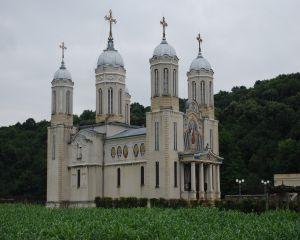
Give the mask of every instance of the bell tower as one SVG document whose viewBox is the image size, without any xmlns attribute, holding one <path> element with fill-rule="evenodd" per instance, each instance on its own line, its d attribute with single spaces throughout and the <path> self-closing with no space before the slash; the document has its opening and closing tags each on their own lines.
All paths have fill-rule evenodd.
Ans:
<svg viewBox="0 0 300 240">
<path fill-rule="evenodd" d="M 162 109 L 172 109 L 175 111 L 179 111 L 178 86 L 178 59 L 175 50 L 172 46 L 167 43 L 165 30 L 168 25 L 164 17 L 160 22 L 162 26 L 163 31 L 163 35 L 161 43 L 155 48 L 152 58 L 150 60 L 151 87 L 151 107 L 152 111 L 158 111 Z"/>
</svg>

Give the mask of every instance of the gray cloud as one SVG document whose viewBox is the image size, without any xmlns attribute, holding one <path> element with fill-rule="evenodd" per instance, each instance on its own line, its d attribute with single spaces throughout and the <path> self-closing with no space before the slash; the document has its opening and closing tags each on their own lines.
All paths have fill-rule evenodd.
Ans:
<svg viewBox="0 0 300 240">
<path fill-rule="evenodd" d="M 169 25 L 167 29 L 167 40 L 175 48 L 180 59 L 180 97 L 187 97 L 186 75 L 189 65 L 197 53 L 196 35 L 200 31 L 204 39 L 203 50 L 205 56 L 213 66 L 215 73 L 215 91 L 228 90 L 237 85 L 251 86 L 256 80 L 270 78 L 282 73 L 298 72 L 300 68 L 300 47 L 299 14 L 300 4 L 299 0 L 247 0 L 243 1 L 229 0 L 220 1 L 214 0 L 187 0 L 145 1 L 133 0 L 119 1 L 89 0 L 85 1 L 59 0 L 48 1 L 32 0 L 21 1 L 13 0 L 0 0 L 0 126 L 7 125 L 33 117 L 37 120 L 50 119 L 50 90 L 52 77 L 60 62 L 60 52 L 58 46 L 61 41 L 65 41 L 68 47 L 66 54 L 66 63 L 75 83 L 74 110 L 78 115 L 83 109 L 95 109 L 94 69 L 99 55 L 106 45 L 108 27 L 104 20 L 104 16 L 111 7 L 118 21 L 114 28 L 115 45 L 124 58 L 127 75 L 127 83 L 133 99 L 147 106 L 150 102 L 150 90 L 149 59 L 155 46 L 159 44 L 161 37 L 160 19 L 164 15 Z"/>
</svg>

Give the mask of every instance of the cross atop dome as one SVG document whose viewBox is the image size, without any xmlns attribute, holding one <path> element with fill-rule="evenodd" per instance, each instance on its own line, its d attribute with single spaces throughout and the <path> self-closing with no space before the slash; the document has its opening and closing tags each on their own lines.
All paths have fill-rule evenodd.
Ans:
<svg viewBox="0 0 300 240">
<path fill-rule="evenodd" d="M 112 34 L 112 23 L 116 24 L 117 23 L 116 19 L 114 19 L 112 15 L 112 11 L 110 8 L 109 13 L 109 15 L 105 16 L 105 21 L 106 19 L 109 23 L 110 27 L 109 35 L 109 39 L 113 39 Z"/>
<path fill-rule="evenodd" d="M 61 68 L 65 68 L 64 61 L 64 51 L 68 48 L 66 47 L 64 42 L 62 42 L 59 46 L 60 49 L 61 47 L 62 55 Z"/>
<path fill-rule="evenodd" d="M 166 40 L 165 33 L 165 29 L 168 25 L 166 21 L 165 22 L 165 17 L 163 17 L 163 18 L 160 22 L 161 26 L 162 24 L 163 30 L 163 40 Z"/>
<path fill-rule="evenodd" d="M 196 39 L 197 39 L 199 46 L 199 51 L 198 55 L 200 56 L 201 54 L 201 44 L 203 40 L 202 39 L 200 33 L 199 33 Z"/>
</svg>

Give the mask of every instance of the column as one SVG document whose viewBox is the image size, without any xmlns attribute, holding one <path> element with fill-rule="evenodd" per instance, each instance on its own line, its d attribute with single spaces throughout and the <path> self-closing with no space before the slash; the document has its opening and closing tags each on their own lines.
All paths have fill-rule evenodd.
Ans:
<svg viewBox="0 0 300 240">
<path fill-rule="evenodd" d="M 212 164 L 209 164 L 208 167 L 208 199 L 212 200 L 213 190 L 213 185 L 212 187 L 213 182 L 212 180 L 213 176 L 212 171 Z"/>
<path fill-rule="evenodd" d="M 192 162 L 191 165 L 191 199 L 196 199 L 196 183 L 195 179 L 196 181 L 195 176 L 195 162 Z"/>
<path fill-rule="evenodd" d="M 204 199 L 204 174 L 203 163 L 200 163 L 199 170 L 199 183 L 200 187 L 199 185 L 200 189 L 199 196 L 200 199 Z"/>
<path fill-rule="evenodd" d="M 218 200 L 220 197 L 220 165 L 218 165 L 220 164 L 216 165 L 217 181 L 217 191 L 216 189 L 217 195 Z"/>
</svg>

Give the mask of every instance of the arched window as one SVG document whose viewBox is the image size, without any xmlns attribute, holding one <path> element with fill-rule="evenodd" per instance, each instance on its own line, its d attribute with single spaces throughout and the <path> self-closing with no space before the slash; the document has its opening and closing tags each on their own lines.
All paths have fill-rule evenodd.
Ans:
<svg viewBox="0 0 300 240">
<path fill-rule="evenodd" d="M 176 77 L 177 77 L 176 74 L 177 76 L 176 69 L 174 69 L 173 72 L 173 96 L 177 96 L 177 84 Z"/>
<path fill-rule="evenodd" d="M 154 71 L 154 95 L 157 96 L 159 95 L 159 78 L 158 71 L 156 68 Z"/>
<path fill-rule="evenodd" d="M 113 114 L 113 89 L 110 87 L 108 90 L 108 114 Z"/>
<path fill-rule="evenodd" d="M 120 88 L 119 93 L 119 97 L 118 112 L 120 114 L 122 114 L 122 91 Z"/>
<path fill-rule="evenodd" d="M 56 92 L 57 91 L 53 90 L 52 95 L 52 114 L 55 114 L 56 112 Z"/>
<path fill-rule="evenodd" d="M 101 87 L 98 91 L 98 95 L 99 99 L 98 98 L 99 102 L 99 109 L 98 110 L 99 114 L 102 114 L 103 112 L 102 108 L 103 110 L 102 103 L 103 105 L 102 95 L 102 91 Z"/>
<path fill-rule="evenodd" d="M 165 68 L 163 74 L 163 91 L 164 95 L 168 95 L 169 93 L 169 72 L 167 68 Z"/>
<path fill-rule="evenodd" d="M 66 93 L 66 112 L 67 114 L 71 114 L 71 108 L 70 104 L 71 104 L 70 97 L 70 93 L 69 89 Z"/>
<path fill-rule="evenodd" d="M 195 100 L 196 100 L 196 83 L 194 80 L 192 83 L 192 99 Z"/>
<path fill-rule="evenodd" d="M 117 187 L 120 187 L 121 183 L 121 171 L 119 167 L 117 170 Z"/>
<path fill-rule="evenodd" d="M 81 176 L 80 169 L 78 169 L 77 172 L 77 188 L 80 188 L 81 182 Z"/>
<path fill-rule="evenodd" d="M 212 82 L 209 82 L 209 105 L 212 106 L 213 106 L 213 93 L 212 86 Z"/>
<path fill-rule="evenodd" d="M 201 95 L 201 104 L 203 104 L 204 106 L 205 102 L 205 82 L 203 81 L 201 81 L 200 89 Z"/>
<path fill-rule="evenodd" d="M 141 186 L 144 186 L 144 168 L 145 167 L 141 166 Z"/>
</svg>

